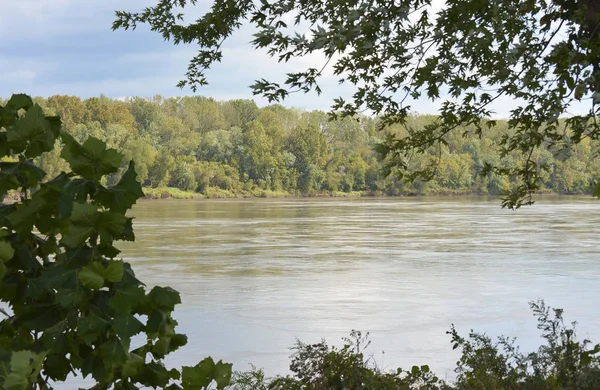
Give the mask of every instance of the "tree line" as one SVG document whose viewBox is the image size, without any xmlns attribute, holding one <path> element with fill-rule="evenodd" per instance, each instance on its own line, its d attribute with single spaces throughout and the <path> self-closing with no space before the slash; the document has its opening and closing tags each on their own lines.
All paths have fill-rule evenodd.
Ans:
<svg viewBox="0 0 600 390">
<path fill-rule="evenodd" d="M 386 162 L 376 148 L 388 136 L 410 136 L 434 121 L 435 116 L 411 115 L 404 124 L 395 124 L 382 131 L 378 130 L 379 119 L 366 116 L 338 118 L 332 121 L 324 111 L 305 111 L 276 104 L 259 108 L 254 101 L 241 99 L 222 101 L 200 96 L 114 99 L 103 96 L 84 99 L 74 96 L 56 95 L 48 98 L 35 98 L 36 102 L 50 115 L 61 115 L 64 130 L 81 143 L 90 135 L 104 141 L 111 147 L 123 151 L 127 160 L 132 159 L 136 162 L 138 180 L 147 188 L 172 187 L 213 197 L 249 195 L 264 196 L 338 194 L 360 193 L 370 195 L 425 195 L 466 194 L 499 195 L 517 187 L 523 179 L 518 176 L 502 175 L 495 171 L 485 171 L 488 166 L 503 167 L 507 172 L 522 164 L 523 156 L 516 154 L 501 155 L 496 145 L 512 131 L 506 121 L 499 121 L 480 135 L 475 137 L 469 127 L 447 134 L 439 145 L 427 147 L 423 153 L 402 156 L 408 168 L 403 174 L 419 172 L 435 162 L 431 180 L 401 181 L 395 171 L 385 172 Z M 537 148 L 531 157 L 539 168 L 541 190 L 563 194 L 587 194 L 600 172 L 600 163 L 595 157 L 594 144 L 583 138 L 580 143 L 561 149 Z M 59 147 L 37 158 L 36 163 L 52 177 L 65 169 Z M 128 167 L 124 165 L 118 172 L 108 177 L 107 186 L 116 183 Z"/>
</svg>

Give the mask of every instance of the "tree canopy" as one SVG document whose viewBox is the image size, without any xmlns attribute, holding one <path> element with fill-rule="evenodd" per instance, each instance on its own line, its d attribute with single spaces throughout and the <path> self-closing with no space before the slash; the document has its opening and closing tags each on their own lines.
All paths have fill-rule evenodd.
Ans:
<svg viewBox="0 0 600 390">
<path fill-rule="evenodd" d="M 104 185 L 114 185 L 128 168 L 127 161 L 135 160 L 137 177 L 152 198 L 173 195 L 188 197 L 192 195 L 163 187 L 170 187 L 197 192 L 208 197 L 312 195 L 426 195 L 463 194 L 500 195 L 518 187 L 521 182 L 515 177 L 508 177 L 492 172 L 481 175 L 487 164 L 511 169 L 523 158 L 515 151 L 502 158 L 495 146 L 508 129 L 508 122 L 501 120 L 479 138 L 465 138 L 460 135 L 469 128 L 463 126 L 445 137 L 446 144 L 414 156 L 405 170 L 408 174 L 423 169 L 431 159 L 437 159 L 437 174 L 429 181 L 418 180 L 408 183 L 381 174 L 383 164 L 373 146 L 385 141 L 385 135 L 375 131 L 381 120 L 359 115 L 356 120 L 349 117 L 330 120 L 324 111 L 306 111 L 275 105 L 260 108 L 251 100 L 218 101 L 200 96 L 173 98 L 155 97 L 151 99 L 132 98 L 121 101 L 103 97 L 93 97 L 83 100 L 68 95 L 34 99 L 47 113 L 65 118 L 63 130 L 82 144 L 91 136 L 106 142 L 109 147 L 121 150 L 126 158 L 117 171 L 106 176 Z M 539 191 L 563 194 L 590 193 L 590 184 L 600 177 L 600 161 L 594 158 L 594 143 L 584 138 L 566 156 L 556 157 L 544 146 L 531 155 L 532 162 L 548 165 L 548 170 L 540 174 Z M 68 165 L 60 156 L 61 145 L 56 145 L 54 149 L 36 158 L 35 163 L 52 177 L 67 169 Z M 423 128 L 435 122 L 435 116 L 416 115 L 406 118 L 406 125 L 388 125 L 386 132 L 405 137 L 407 127 Z M 97 112 L 97 102 L 102 104 L 104 112 Z"/>
<path fill-rule="evenodd" d="M 519 184 L 506 195 L 503 205 L 513 208 L 532 203 L 531 194 L 538 190 L 549 167 L 532 158 L 538 149 L 546 149 L 558 156 L 568 154 L 571 147 L 586 138 L 596 141 L 600 134 L 597 120 L 600 97 L 600 5 L 597 0 L 447 0 L 440 9 L 433 0 L 366 1 L 312 0 L 294 1 L 215 0 L 209 11 L 191 23 L 184 22 L 184 13 L 197 4 L 195 0 L 159 0 L 156 5 L 135 13 L 118 11 L 113 29 L 133 29 L 144 23 L 173 43 L 197 43 L 201 48 L 191 60 L 185 78 L 178 86 L 196 88 L 206 84 L 205 70 L 223 58 L 222 45 L 242 24 L 249 23 L 258 30 L 251 41 L 252 47 L 265 49 L 281 63 L 318 52 L 324 57 L 324 65 L 290 73 L 282 83 L 259 78 L 252 87 L 254 93 L 265 96 L 271 101 L 280 101 L 293 92 L 322 91 L 319 83 L 327 66 L 331 66 L 339 81 L 353 86 L 354 94 L 348 99 L 341 97 L 333 101 L 331 115 L 354 116 L 364 111 L 381 117 L 380 128 L 384 129 L 393 124 L 405 125 L 405 133 L 390 132 L 377 148 L 389 170 L 407 180 L 430 179 L 438 171 L 440 158 L 433 157 L 419 169 L 412 169 L 414 152 L 423 152 L 442 147 L 457 128 L 467 136 L 480 136 L 494 125 L 492 106 L 502 96 L 511 97 L 517 106 L 510 112 L 509 125 L 496 145 L 502 159 L 497 165 L 487 164 L 483 173 L 491 171 L 519 180 Z M 441 104 L 435 120 L 420 128 L 406 122 L 411 112 L 410 100 L 426 97 Z M 521 156 L 514 165 L 501 164 L 514 151 Z M 594 194 L 600 194 L 598 185 Z"/>
</svg>

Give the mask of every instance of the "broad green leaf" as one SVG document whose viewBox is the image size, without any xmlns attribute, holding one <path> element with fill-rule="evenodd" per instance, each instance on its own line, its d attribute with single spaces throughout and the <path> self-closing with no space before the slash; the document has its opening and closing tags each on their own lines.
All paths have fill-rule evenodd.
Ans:
<svg viewBox="0 0 600 390">
<path fill-rule="evenodd" d="M 91 136 L 81 145 L 71 136 L 66 133 L 62 133 L 62 139 L 65 145 L 62 151 L 61 155 L 70 165 L 72 170 L 76 173 L 87 179 L 94 180 L 98 180 L 103 176 L 117 171 L 124 156 L 113 149 L 107 149 L 105 143 L 98 139 Z"/>
<path fill-rule="evenodd" d="M 86 245 L 82 245 L 72 249 L 68 248 L 65 253 L 66 262 L 64 266 L 68 269 L 78 269 L 82 268 L 90 263 L 94 259 L 95 255 L 95 250 Z"/>
<path fill-rule="evenodd" d="M 172 311 L 177 304 L 181 303 L 180 293 L 170 287 L 164 287 L 156 286 L 149 292 L 149 299 L 159 308 L 163 310 Z"/>
<path fill-rule="evenodd" d="M 133 230 L 133 218 L 127 218 L 127 220 L 125 224 L 124 229 L 120 238 L 127 241 L 135 241 L 135 236 Z"/>
<path fill-rule="evenodd" d="M 133 307 L 134 307 L 145 298 L 145 292 L 143 288 L 138 286 L 126 286 L 116 290 L 114 297 L 111 298 L 109 305 L 116 310 L 121 313 L 129 313 Z"/>
<path fill-rule="evenodd" d="M 95 381 L 102 383 L 108 379 L 109 373 L 106 367 L 102 358 L 96 353 L 92 353 L 84 359 L 82 366 L 81 371 L 84 377 L 91 375 Z"/>
<path fill-rule="evenodd" d="M 31 248 L 27 245 L 22 243 L 18 243 L 16 247 L 16 254 L 15 259 L 23 269 L 31 271 L 32 270 L 39 270 L 41 267 L 41 265 L 35 254 L 31 250 Z"/>
<path fill-rule="evenodd" d="M 43 153 L 52 150 L 56 139 L 53 130 L 50 125 L 40 106 L 35 105 L 28 110 L 25 116 L 16 121 L 13 125 L 7 132 L 7 140 L 10 144 L 12 149 L 16 152 L 20 152 L 24 151 L 24 155 L 31 159 L 39 156 Z"/>
<path fill-rule="evenodd" d="M 162 363 L 151 361 L 144 366 L 144 371 L 140 375 L 140 383 L 152 387 L 164 388 L 167 386 L 171 379 L 179 379 L 179 373 L 175 370 L 167 370 Z"/>
<path fill-rule="evenodd" d="M 114 335 L 106 342 L 100 346 L 100 352 L 105 361 L 113 365 L 119 366 L 125 363 L 128 358 L 128 354 L 120 339 Z"/>
<path fill-rule="evenodd" d="M 213 378 L 217 384 L 217 389 L 223 389 L 230 385 L 231 381 L 232 373 L 232 364 L 228 363 L 224 363 L 220 360 L 215 366 L 214 371 Z"/>
<path fill-rule="evenodd" d="M 124 214 L 140 198 L 144 196 L 141 185 L 136 179 L 137 175 L 134 166 L 134 162 L 131 161 L 128 169 L 121 178 L 118 184 L 112 188 L 106 189 L 100 192 L 97 197 L 98 201 L 104 206 L 108 208 L 112 211 Z"/>
<path fill-rule="evenodd" d="M 27 328 L 34 331 L 44 331 L 60 322 L 64 319 L 65 313 L 63 309 L 58 304 L 44 303 L 35 303 L 28 305 L 26 309 L 22 311 L 19 317 L 19 322 L 23 324 Z"/>
<path fill-rule="evenodd" d="M 79 307 L 84 304 L 88 296 L 84 290 L 76 289 L 58 288 L 56 292 L 56 302 L 62 306 L 67 309 L 73 309 Z"/>
<path fill-rule="evenodd" d="M 69 269 L 61 264 L 50 267 L 46 267 L 42 273 L 41 278 L 45 283 L 48 288 L 56 290 L 62 287 L 67 288 L 75 288 L 78 284 L 76 272 L 75 270 Z"/>
<path fill-rule="evenodd" d="M 97 340 L 99 336 L 105 332 L 109 326 L 109 323 L 92 312 L 90 312 L 87 316 L 80 320 L 77 327 L 77 336 L 87 343 L 90 344 Z"/>
<path fill-rule="evenodd" d="M 2 384 L 7 376 L 10 374 L 10 369 L 11 351 L 9 351 L 1 347 L 0 348 L 0 384 Z"/>
<path fill-rule="evenodd" d="M 103 211 L 99 216 L 96 227 L 102 241 L 106 243 L 110 243 L 121 236 L 124 230 L 128 220 L 124 215 L 115 212 L 109 211 Z"/>
<path fill-rule="evenodd" d="M 5 262 L 9 260 L 13 257 L 14 253 L 15 252 L 10 243 L 2 240 L 0 240 L 0 262 Z"/>
<path fill-rule="evenodd" d="M 593 194 L 594 197 L 600 198 L 600 181 L 598 181 L 595 185 L 594 187 Z"/>
<path fill-rule="evenodd" d="M 24 389 L 28 388 L 29 384 L 33 382 L 39 373 L 42 367 L 42 363 L 44 358 L 44 354 L 38 354 L 31 351 L 24 350 L 22 351 L 13 352 L 10 363 L 10 367 L 11 373 L 6 378 L 3 385 L 3 389 L 10 390 L 15 389 Z"/>
<path fill-rule="evenodd" d="M 139 333 L 143 329 L 143 324 L 136 318 L 131 314 L 121 314 L 113 319 L 111 325 L 115 332 L 118 336 L 124 339 L 128 339 L 133 336 Z"/>
<path fill-rule="evenodd" d="M 76 248 L 84 244 L 86 240 L 96 233 L 96 225 L 100 214 L 96 206 L 86 203 L 74 203 L 73 206 L 70 221 L 73 223 L 63 235 L 60 242 L 70 248 Z"/>
<path fill-rule="evenodd" d="M 81 282 L 84 286 L 93 290 L 97 290 L 103 287 L 105 282 L 103 275 L 102 265 L 98 262 L 94 261 L 80 271 L 78 273 L 78 277 Z"/>
<path fill-rule="evenodd" d="M 44 294 L 50 291 L 47 287 L 44 281 L 40 278 L 30 278 L 27 283 L 27 287 L 25 290 L 25 296 L 29 298 L 35 298 L 35 299 L 39 298 Z"/>
<path fill-rule="evenodd" d="M 11 125 L 16 118 L 16 114 L 12 111 L 0 106 L 0 127 L 7 127 Z M 9 154 L 9 146 L 6 140 L 6 133 L 0 133 L 0 156 L 3 157 Z"/>
<path fill-rule="evenodd" d="M 207 357 L 195 366 L 191 367 L 187 366 L 182 366 L 182 385 L 184 390 L 201 390 L 207 388 L 213 380 L 214 378 L 215 363 L 211 357 Z"/>
<path fill-rule="evenodd" d="M 46 173 L 31 161 L 21 161 L 19 162 L 0 162 L 0 188 L 3 190 L 22 188 L 35 188 L 41 180 L 45 177 Z"/>
<path fill-rule="evenodd" d="M 21 109 L 29 110 L 34 105 L 33 101 L 31 97 L 25 94 L 13 94 L 6 104 L 6 108 L 13 111 L 17 111 Z"/>
<path fill-rule="evenodd" d="M 54 380 L 63 382 L 67 380 L 68 375 L 72 370 L 71 364 L 68 359 L 64 355 L 60 354 L 52 354 L 48 355 L 44 363 L 44 373 Z"/>
<path fill-rule="evenodd" d="M 106 268 L 104 268 L 103 275 L 104 279 L 110 282 L 118 282 L 122 280 L 123 276 L 123 262 L 116 260 L 109 260 Z"/>
<path fill-rule="evenodd" d="M 86 179 L 75 179 L 65 183 L 64 188 L 58 201 L 58 218 L 66 218 L 70 216 L 74 205 L 74 200 L 78 203 L 86 203 L 88 194 L 94 194 L 96 187 L 100 184 Z M 67 176 L 63 173 L 63 175 Z"/>
<path fill-rule="evenodd" d="M 127 360 L 123 366 L 122 373 L 123 378 L 128 378 L 136 376 L 143 370 L 144 366 L 144 359 L 140 356 L 134 353 L 129 353 Z"/>
</svg>

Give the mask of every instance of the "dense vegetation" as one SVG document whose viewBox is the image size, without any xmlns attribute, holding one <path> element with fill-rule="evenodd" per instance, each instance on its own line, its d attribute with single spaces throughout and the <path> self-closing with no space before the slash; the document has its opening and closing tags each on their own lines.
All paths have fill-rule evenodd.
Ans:
<svg viewBox="0 0 600 390">
<path fill-rule="evenodd" d="M 537 351 L 529 353 L 520 352 L 513 339 L 501 337 L 495 342 L 489 336 L 471 331 L 465 339 L 453 327 L 447 332 L 455 350 L 459 350 L 460 354 L 455 371 L 456 379 L 449 383 L 441 380 L 426 366 L 414 366 L 409 370 L 397 369 L 389 371 L 379 368 L 375 359 L 365 354 L 369 336 L 353 331 L 341 349 L 323 342 L 309 345 L 297 342 L 290 366 L 291 375 L 266 378 L 261 369 L 236 374 L 233 381 L 235 390 L 457 390 L 490 390 L 495 389 L 510 390 L 590 390 L 600 388 L 600 345 L 592 346 L 589 340 L 576 340 L 575 325 L 569 326 L 564 323 L 562 310 L 549 308 L 541 301 L 530 305 L 538 322 L 538 327 L 545 342 Z"/>
<path fill-rule="evenodd" d="M 138 280 L 129 264 L 117 258 L 120 252 L 114 245 L 120 240 L 135 241 L 132 220 L 126 213 L 143 194 L 133 162 L 128 162 L 126 170 L 114 185 L 102 186 L 102 179 L 120 169 L 124 155 L 90 135 L 82 145 L 61 129 L 60 117 L 45 115 L 42 108 L 25 95 L 14 95 L 0 110 L 0 158 L 10 161 L 0 162 L 0 199 L 4 200 L 7 191 L 17 191 L 18 202 L 0 205 L 0 312 L 3 316 L 0 322 L 0 388 L 6 390 L 51 389 L 74 374 L 90 377 L 97 383 L 91 389 L 136 389 L 144 387 L 197 390 L 207 388 L 213 381 L 218 389 L 228 385 L 231 374 L 231 365 L 206 358 L 196 365 L 177 369 L 166 369 L 162 359 L 187 343 L 187 336 L 176 332 L 177 321 L 171 316 L 175 305 L 181 302 L 178 292 L 168 287 L 155 286 L 149 290 Z M 50 177 L 33 162 L 48 153 L 60 161 L 65 170 Z M 59 140 L 63 145 L 61 153 L 55 146 Z"/>
<path fill-rule="evenodd" d="M 362 116 L 358 120 L 348 117 L 331 121 L 325 112 L 317 111 L 308 112 L 276 105 L 260 108 L 251 100 L 236 100 L 221 102 L 203 97 L 164 98 L 115 100 L 102 96 L 83 100 L 73 95 L 34 99 L 47 113 L 62 116 L 64 130 L 82 144 L 89 136 L 98 138 L 136 162 L 137 177 L 145 187 L 159 189 L 146 191 L 152 196 L 164 196 L 170 193 L 160 188 L 171 187 L 215 197 L 242 195 L 268 196 L 358 193 L 387 195 L 432 194 L 502 194 L 522 184 L 519 175 L 506 175 L 485 169 L 494 166 L 510 170 L 522 164 L 524 157 L 515 151 L 501 158 L 497 145 L 499 140 L 511 134 L 507 122 L 498 121 L 495 127 L 485 130 L 480 137 L 462 137 L 463 132 L 473 130 L 471 126 L 445 136 L 443 145 L 429 147 L 423 154 L 416 153 L 404 161 L 409 172 L 421 171 L 434 159 L 438 170 L 431 181 L 415 180 L 411 184 L 398 179 L 397 175 L 386 175 L 384 169 L 389 159 L 381 159 L 375 148 L 388 136 L 406 135 L 416 129 L 423 129 L 437 119 L 432 116 L 410 116 L 407 123 L 387 126 L 384 131 L 376 131 L 380 120 Z M 530 157 L 538 167 L 541 183 L 539 190 L 567 194 L 589 193 L 593 183 L 600 175 L 600 163 L 595 157 L 595 144 L 586 138 L 568 149 L 537 148 Z M 59 158 L 60 147 L 37 158 L 36 163 L 52 177 L 66 168 L 66 163 Z M 124 162 L 118 172 L 110 175 L 105 184 L 115 184 L 127 167 Z"/>
</svg>

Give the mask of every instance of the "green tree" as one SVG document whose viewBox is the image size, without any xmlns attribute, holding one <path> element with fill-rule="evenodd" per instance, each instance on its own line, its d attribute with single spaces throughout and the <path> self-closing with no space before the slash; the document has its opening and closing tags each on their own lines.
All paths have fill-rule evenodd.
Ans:
<svg viewBox="0 0 600 390">
<path fill-rule="evenodd" d="M 158 120 L 160 115 L 160 107 L 156 102 L 146 99 L 138 97 L 134 97 L 127 100 L 128 108 L 132 116 L 134 117 L 136 126 L 140 135 L 146 135 L 151 123 Z M 161 99 L 157 95 L 156 100 Z"/>
<path fill-rule="evenodd" d="M 102 95 L 103 96 L 89 98 L 84 101 L 87 113 L 87 121 L 98 121 L 104 129 L 111 124 L 118 124 L 123 126 L 130 130 L 135 129 L 135 119 L 131 114 L 126 103 L 108 98 Z"/>
<path fill-rule="evenodd" d="M 73 374 L 92 378 L 96 383 L 93 389 L 136 389 L 142 387 L 178 389 L 208 389 L 213 383 L 221 390 L 230 383 L 231 365 L 206 358 L 195 366 L 168 370 L 164 364 L 164 358 L 187 343 L 187 336 L 176 332 L 177 323 L 172 314 L 175 306 L 181 302 L 178 292 L 168 287 L 157 286 L 148 291 L 127 262 L 116 259 L 120 252 L 115 245 L 119 240 L 135 241 L 132 220 L 126 213 L 143 193 L 132 161 L 116 185 L 107 187 L 101 184 L 102 178 L 119 170 L 124 155 L 90 135 L 82 145 L 62 129 L 59 116 L 45 116 L 39 105 L 26 95 L 13 95 L 0 110 L 0 158 L 10 160 L 0 162 L 0 200 L 11 191 L 19 197 L 17 203 L 0 203 L 0 299 L 3 317 L 0 323 L 0 388 L 9 390 L 52 389 Z M 34 164 L 34 159 L 53 150 L 59 140 L 64 144 L 61 155 L 70 168 L 47 181 L 45 172 Z M 144 343 L 132 349 L 131 342 L 137 334 Z"/>
<path fill-rule="evenodd" d="M 324 66 L 310 67 L 304 71 L 289 73 L 282 84 L 260 78 L 251 88 L 272 101 L 284 99 L 291 91 L 321 92 L 320 80 L 328 63 L 340 82 L 350 85 L 355 91 L 351 99 L 338 98 L 333 102 L 332 115 L 353 116 L 367 109 L 381 117 L 380 127 L 397 123 L 405 124 L 412 108 L 407 99 L 427 98 L 439 103 L 439 115 L 428 126 L 411 128 L 405 137 L 386 137 L 379 149 L 389 168 L 405 179 L 430 179 L 436 169 L 437 160 L 433 159 L 416 171 L 410 172 L 407 159 L 414 151 L 423 153 L 430 147 L 445 143 L 448 135 L 462 127 L 467 127 L 467 135 L 479 136 L 496 123 L 490 119 L 492 103 L 503 96 L 513 99 L 517 106 L 510 114 L 510 134 L 500 139 L 496 147 L 501 159 L 515 152 L 522 156 L 513 164 L 486 165 L 484 174 L 491 171 L 506 177 L 519 177 L 518 184 L 504 199 L 503 206 L 514 207 L 532 203 L 531 194 L 541 188 L 540 167 L 530 158 L 535 150 L 545 146 L 561 148 L 578 143 L 584 138 L 599 139 L 600 129 L 597 118 L 600 108 L 600 7 L 596 0 L 447 1 L 437 13 L 431 0 L 375 1 L 370 2 L 326 0 L 255 2 L 251 0 L 232 2 L 217 0 L 203 16 L 188 24 L 180 23 L 178 5 L 184 8 L 196 3 L 174 0 L 160 0 L 157 5 L 138 13 L 118 12 L 112 29 L 131 29 L 144 22 L 176 44 L 195 42 L 202 48 L 190 63 L 186 77 L 178 86 L 190 86 L 193 90 L 207 83 L 204 71 L 222 58 L 222 44 L 242 23 L 250 23 L 258 30 L 252 43 L 253 48 L 264 49 L 281 62 L 318 53 L 323 57 Z M 585 108 L 581 114 L 570 115 L 572 107 Z M 294 24 L 284 22 L 289 16 Z M 600 183 L 595 192 L 600 195 Z"/>
</svg>

